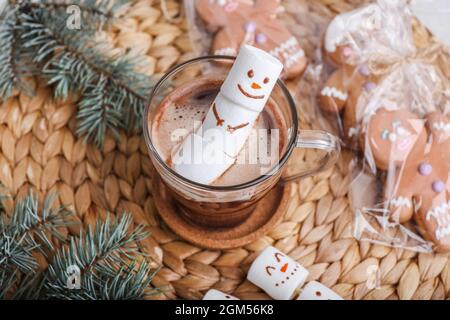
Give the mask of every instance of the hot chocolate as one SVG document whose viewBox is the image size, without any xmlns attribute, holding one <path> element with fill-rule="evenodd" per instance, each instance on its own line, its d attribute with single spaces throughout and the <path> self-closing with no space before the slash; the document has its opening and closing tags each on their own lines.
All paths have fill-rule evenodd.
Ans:
<svg viewBox="0 0 450 320">
<path fill-rule="evenodd" d="M 149 125 L 154 145 L 160 156 L 167 164 L 171 165 L 171 155 L 180 143 L 201 124 L 219 90 L 224 79 L 216 76 L 202 76 L 189 83 L 183 84 L 167 95 L 149 119 L 154 119 Z M 269 99 L 264 109 L 253 126 L 252 134 L 240 152 L 235 163 L 221 176 L 211 184 L 217 186 L 226 186 L 237 185 L 251 181 L 266 173 L 277 163 L 279 158 L 285 151 L 287 143 L 287 124 L 280 109 L 273 100 Z"/>
</svg>

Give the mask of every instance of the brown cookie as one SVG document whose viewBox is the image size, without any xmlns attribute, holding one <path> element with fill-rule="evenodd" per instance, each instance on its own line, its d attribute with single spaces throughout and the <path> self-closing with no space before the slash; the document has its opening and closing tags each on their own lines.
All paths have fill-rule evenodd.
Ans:
<svg viewBox="0 0 450 320">
<path fill-rule="evenodd" d="M 304 71 L 307 61 L 303 50 L 300 46 L 296 38 L 290 33 L 276 17 L 278 10 L 280 7 L 279 0 L 196 0 L 196 10 L 201 19 L 205 22 L 207 29 L 214 33 L 214 37 L 211 49 L 212 54 L 219 55 L 227 55 L 236 56 L 241 45 L 248 44 L 264 50 L 268 52 L 280 60 L 284 66 L 283 77 L 288 78 L 292 78 L 299 75 Z"/>
<path fill-rule="evenodd" d="M 351 141 L 358 140 L 359 124 L 357 123 L 358 103 L 362 94 L 369 94 L 377 85 L 379 79 L 372 74 L 368 66 L 364 65 L 355 65 L 355 61 L 360 61 L 361 48 L 355 49 L 355 41 L 351 41 L 345 36 L 349 30 L 345 29 L 350 27 L 351 30 L 355 31 L 359 28 L 365 28 L 364 9 L 359 9 L 338 15 L 332 20 L 327 29 L 323 40 L 322 51 L 326 60 L 334 66 L 336 70 L 326 81 L 320 92 L 319 99 L 319 105 L 322 111 L 329 113 L 343 113 L 344 132 L 345 138 Z"/>
<path fill-rule="evenodd" d="M 450 251 L 450 165 L 449 158 L 450 142 L 449 133 L 450 123 L 447 117 L 438 112 L 432 113 L 425 119 L 421 119 L 408 110 L 401 110 L 391 111 L 381 108 L 371 118 L 367 127 L 366 138 L 375 161 L 378 167 L 395 176 L 388 177 L 385 189 L 385 196 L 392 219 L 403 223 L 414 217 L 426 239 L 435 243 L 438 251 Z"/>
<path fill-rule="evenodd" d="M 329 113 L 333 113 L 337 114 L 343 112 L 344 116 L 344 125 L 345 137 L 352 140 L 357 132 L 358 125 L 356 121 L 357 105 L 361 94 L 369 94 L 376 86 L 377 78 L 370 74 L 368 67 L 364 65 L 356 67 L 348 64 L 344 64 L 337 69 L 328 79 L 320 91 L 319 100 L 319 105 L 322 111 Z"/>
</svg>

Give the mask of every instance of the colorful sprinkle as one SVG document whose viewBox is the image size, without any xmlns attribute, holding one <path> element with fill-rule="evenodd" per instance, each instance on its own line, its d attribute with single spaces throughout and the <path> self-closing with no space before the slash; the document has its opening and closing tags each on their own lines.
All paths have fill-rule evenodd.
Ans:
<svg viewBox="0 0 450 320">
<path fill-rule="evenodd" d="M 261 44 L 266 42 L 267 40 L 267 36 L 264 34 L 260 33 L 256 35 L 255 39 L 256 43 Z"/>
<path fill-rule="evenodd" d="M 366 91 L 370 91 L 374 89 L 376 87 L 375 83 L 371 82 L 366 82 L 363 86 Z"/>
<path fill-rule="evenodd" d="M 419 166 L 419 172 L 422 176 L 426 176 L 430 174 L 431 174 L 432 170 L 432 166 L 430 164 L 426 163 L 421 163 Z"/>
<path fill-rule="evenodd" d="M 366 77 L 370 75 L 370 71 L 368 67 L 365 65 L 363 65 L 358 68 L 358 72 L 362 75 Z"/>
<path fill-rule="evenodd" d="M 445 187 L 445 185 L 443 181 L 439 180 L 432 182 L 432 187 L 433 191 L 437 192 L 435 193 L 439 193 L 443 191 L 444 191 Z"/>
<path fill-rule="evenodd" d="M 246 24 L 245 22 L 244 29 L 246 32 L 250 32 L 250 33 L 255 31 L 256 29 L 256 24 L 253 22 L 247 22 Z"/>
</svg>

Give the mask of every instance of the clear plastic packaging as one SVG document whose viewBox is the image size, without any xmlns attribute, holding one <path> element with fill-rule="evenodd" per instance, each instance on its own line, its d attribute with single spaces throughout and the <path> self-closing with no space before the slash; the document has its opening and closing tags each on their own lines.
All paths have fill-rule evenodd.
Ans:
<svg viewBox="0 0 450 320">
<path fill-rule="evenodd" d="M 282 0 L 283 11 L 270 9 L 297 40 L 308 59 L 308 64 L 301 78 L 295 81 L 295 99 L 301 115 L 315 128 L 326 130 L 341 136 L 344 144 L 354 152 L 355 156 L 349 165 L 352 178 L 349 195 L 355 215 L 354 224 L 354 235 L 357 239 L 395 247 L 423 252 L 440 251 L 450 251 L 450 71 L 450 49 L 435 42 L 424 48 L 416 49 L 413 33 L 413 18 L 405 0 L 360 1 L 366 4 L 355 10 L 343 13 L 335 17 L 314 1 Z M 188 17 L 191 36 L 198 55 L 213 53 L 214 42 L 221 27 L 211 28 L 212 24 L 201 17 L 196 7 L 201 1 L 218 3 L 227 6 L 235 2 L 250 3 L 279 3 L 275 0 L 186 0 L 185 5 Z M 240 15 L 250 21 L 249 15 Z"/>
<path fill-rule="evenodd" d="M 317 92 L 317 102 L 309 110 L 321 125 L 338 131 L 348 147 L 352 148 L 357 156 L 351 164 L 353 176 L 350 191 L 351 202 L 355 213 L 354 234 L 356 238 L 381 244 L 424 252 L 437 251 L 450 251 L 450 92 L 448 75 L 444 76 L 438 66 L 450 63 L 449 51 L 437 42 L 419 50 L 414 45 L 412 27 L 412 17 L 405 3 L 399 0 L 379 0 L 355 10 L 338 15 L 330 22 L 323 36 L 323 63 L 316 65 L 317 74 L 312 75 L 317 79 L 324 79 Z"/>
</svg>

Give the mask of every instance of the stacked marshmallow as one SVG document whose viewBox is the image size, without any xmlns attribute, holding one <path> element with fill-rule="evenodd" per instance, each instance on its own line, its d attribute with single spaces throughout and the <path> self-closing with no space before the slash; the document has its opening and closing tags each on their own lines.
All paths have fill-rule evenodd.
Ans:
<svg viewBox="0 0 450 320">
<path fill-rule="evenodd" d="M 211 184 L 218 178 L 234 163 L 250 134 L 256 120 L 266 104 L 281 72 L 283 67 L 281 62 L 263 50 L 247 45 L 243 45 L 227 77 L 223 83 L 202 124 L 196 131 L 188 136 L 174 151 L 172 155 L 172 167 L 178 173 L 188 179 L 201 184 Z"/>
<path fill-rule="evenodd" d="M 203 300 L 241 300 L 231 295 L 227 294 L 215 289 L 211 289 L 204 295 Z"/>
<path fill-rule="evenodd" d="M 301 291 L 296 300 L 342 300 L 344 299 L 327 287 L 320 283 L 312 280 L 301 289 L 309 274 L 309 272 L 294 260 L 277 249 L 273 247 L 269 246 L 255 259 L 250 268 L 247 277 L 248 280 L 265 291 L 268 295 L 277 300 L 289 300 L 293 298 Z M 227 295 L 216 290 L 212 289 L 205 295 L 204 300 L 224 300 L 229 299 L 230 295 Z"/>
<path fill-rule="evenodd" d="M 269 246 L 258 256 L 252 264 L 248 273 L 247 279 L 251 282 L 265 291 L 268 295 L 277 300 L 290 300 L 296 295 L 307 279 L 309 272 L 294 260 L 277 249 L 271 246 Z M 344 300 L 330 289 L 316 281 L 310 281 L 303 289 L 296 300 Z"/>
</svg>

